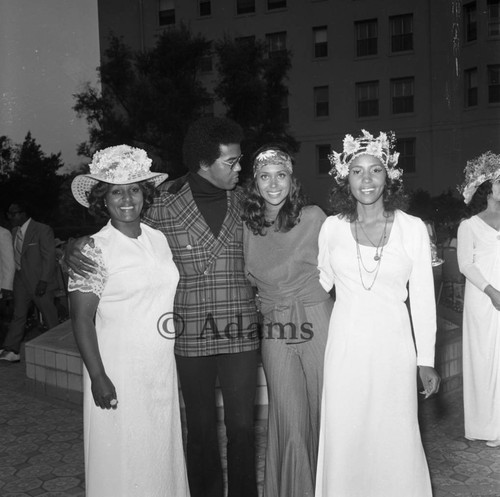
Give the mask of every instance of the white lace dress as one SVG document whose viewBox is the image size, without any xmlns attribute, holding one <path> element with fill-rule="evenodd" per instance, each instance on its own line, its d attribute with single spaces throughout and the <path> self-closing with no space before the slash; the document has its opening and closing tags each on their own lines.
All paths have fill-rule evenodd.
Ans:
<svg viewBox="0 0 500 497">
<path fill-rule="evenodd" d="M 118 406 L 116 410 L 104 410 L 95 406 L 90 389 L 90 380 L 84 367 L 84 439 L 87 497 L 142 497 L 189 496 L 182 441 L 176 368 L 173 349 L 175 340 L 162 337 L 157 327 L 160 317 L 172 314 L 174 297 L 179 275 L 166 239 L 161 232 L 141 224 L 142 234 L 136 239 L 127 237 L 108 223 L 103 229 L 94 235 L 95 249 L 87 248 L 86 252 L 99 266 L 99 272 L 88 279 L 70 279 L 69 291 L 94 292 L 100 299 L 96 317 L 96 325 L 99 347 L 106 373 L 114 384 L 117 392 Z M 163 335 L 168 334 L 169 321 L 163 320 L 159 324 Z"/>
</svg>

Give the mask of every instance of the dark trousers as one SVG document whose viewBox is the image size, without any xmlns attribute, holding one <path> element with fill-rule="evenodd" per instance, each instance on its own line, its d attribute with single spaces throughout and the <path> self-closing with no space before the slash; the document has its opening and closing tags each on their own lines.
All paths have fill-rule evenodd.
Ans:
<svg viewBox="0 0 500 497">
<path fill-rule="evenodd" d="M 14 307 L 12 320 L 10 323 L 7 335 L 5 338 L 3 347 L 8 350 L 19 353 L 22 340 L 24 336 L 27 318 L 31 303 L 34 302 L 36 306 L 41 313 L 45 324 L 49 329 L 59 325 L 57 309 L 54 303 L 54 291 L 48 291 L 42 296 L 36 296 L 26 285 L 20 275 L 16 272 L 14 279 L 13 288 Z"/>
<path fill-rule="evenodd" d="M 257 351 L 246 352 L 200 357 L 188 357 L 176 356 L 179 377 L 186 410 L 187 430 L 187 468 L 191 497 L 224 497 L 224 487 L 217 432 L 217 413 L 215 403 L 215 394 L 216 378 L 218 378 L 223 397 L 227 444 L 228 497 L 257 497 L 254 431 L 254 408 L 257 373 Z"/>
</svg>

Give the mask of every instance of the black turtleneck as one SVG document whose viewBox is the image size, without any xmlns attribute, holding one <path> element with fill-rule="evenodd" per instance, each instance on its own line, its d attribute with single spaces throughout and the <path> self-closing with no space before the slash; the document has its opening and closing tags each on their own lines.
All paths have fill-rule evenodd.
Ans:
<svg viewBox="0 0 500 497">
<path fill-rule="evenodd" d="M 188 180 L 193 196 L 195 202 L 200 212 L 204 218 L 215 237 L 218 236 L 226 215 L 227 207 L 227 194 L 226 190 L 217 187 L 195 172 L 188 175 Z"/>
</svg>

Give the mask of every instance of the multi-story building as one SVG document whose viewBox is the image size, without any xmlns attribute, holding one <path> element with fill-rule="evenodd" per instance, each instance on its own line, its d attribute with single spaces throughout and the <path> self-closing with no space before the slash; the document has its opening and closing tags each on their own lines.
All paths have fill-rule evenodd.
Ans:
<svg viewBox="0 0 500 497">
<path fill-rule="evenodd" d="M 289 73 L 287 106 L 290 131 L 301 144 L 297 159 L 297 173 L 309 194 L 320 204 L 325 204 L 330 184 L 328 154 L 331 148 L 341 150 L 344 133 L 358 134 L 364 128 L 376 134 L 380 130 L 394 130 L 398 138 L 397 147 L 401 154 L 400 163 L 405 171 L 405 183 L 409 189 L 423 188 L 433 195 L 454 187 L 462 181 L 462 171 L 467 160 L 489 149 L 500 154 L 500 0 L 142 0 L 99 0 L 99 15 L 101 51 L 106 48 L 106 38 L 110 31 L 122 36 L 127 44 L 137 49 L 152 46 L 158 33 L 182 22 L 209 40 L 219 39 L 226 35 L 233 37 L 255 37 L 266 41 L 269 52 L 287 49 L 292 52 L 292 67 Z M 217 78 L 213 64 L 200 76 L 210 91 Z M 224 109 L 215 105 L 215 114 L 224 114 Z"/>
</svg>

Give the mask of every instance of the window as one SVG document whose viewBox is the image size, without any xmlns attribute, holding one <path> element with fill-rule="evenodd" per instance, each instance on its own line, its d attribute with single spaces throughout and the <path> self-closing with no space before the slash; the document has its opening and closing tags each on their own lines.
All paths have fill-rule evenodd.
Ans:
<svg viewBox="0 0 500 497">
<path fill-rule="evenodd" d="M 356 54 L 358 57 L 377 54 L 378 31 L 377 26 L 377 20 L 369 20 L 365 21 L 359 21 L 355 23 L 356 43 Z"/>
<path fill-rule="evenodd" d="M 317 58 L 326 57 L 328 54 L 328 48 L 327 29 L 326 25 L 321 27 L 317 27 L 313 28 L 314 44 L 314 57 Z"/>
<path fill-rule="evenodd" d="M 405 15 L 394 16 L 390 18 L 391 42 L 391 51 L 394 52 L 408 51 L 413 50 L 413 14 L 409 14 Z"/>
<path fill-rule="evenodd" d="M 391 79 L 391 87 L 392 109 L 392 114 L 410 113 L 414 111 L 414 77 L 408 78 Z"/>
<path fill-rule="evenodd" d="M 255 12 L 255 0 L 237 0 L 237 15 L 253 13 Z"/>
<path fill-rule="evenodd" d="M 270 57 L 282 55 L 286 52 L 286 32 L 279 32 L 266 35 L 266 40 L 268 49 L 268 53 Z"/>
<path fill-rule="evenodd" d="M 477 67 L 464 71 L 465 104 L 466 107 L 476 106 L 478 103 L 478 76 Z"/>
<path fill-rule="evenodd" d="M 159 25 L 161 26 L 174 25 L 176 20 L 175 19 L 175 0 L 159 0 Z"/>
<path fill-rule="evenodd" d="M 477 39 L 477 17 L 476 2 L 472 2 L 463 5 L 464 13 L 464 29 L 465 41 L 469 42 L 473 41 Z"/>
<path fill-rule="evenodd" d="M 379 85 L 378 81 L 372 81 L 368 82 L 356 83 L 356 90 L 357 112 L 358 117 L 364 117 L 377 116 L 379 112 Z"/>
<path fill-rule="evenodd" d="M 332 167 L 328 157 L 331 152 L 331 148 L 330 145 L 316 145 L 316 162 L 318 166 L 318 174 L 323 175 L 328 174 Z"/>
<path fill-rule="evenodd" d="M 488 25 L 488 37 L 496 37 L 500 36 L 500 0 L 487 0 Z"/>
<path fill-rule="evenodd" d="M 492 65 L 488 67 L 488 103 L 500 103 L 500 65 Z"/>
<path fill-rule="evenodd" d="M 400 154 L 398 163 L 398 167 L 402 169 L 404 173 L 416 173 L 416 138 L 398 138 L 397 140 L 396 149 Z"/>
<path fill-rule="evenodd" d="M 267 2 L 267 6 L 268 10 L 280 9 L 281 8 L 286 8 L 287 4 L 287 1 L 285 0 L 268 0 Z"/>
<path fill-rule="evenodd" d="M 201 17 L 210 16 L 211 14 L 211 1 L 209 0 L 199 0 L 199 16 Z"/>
<path fill-rule="evenodd" d="M 315 117 L 329 117 L 329 87 L 327 86 L 314 87 L 314 101 Z"/>
</svg>

